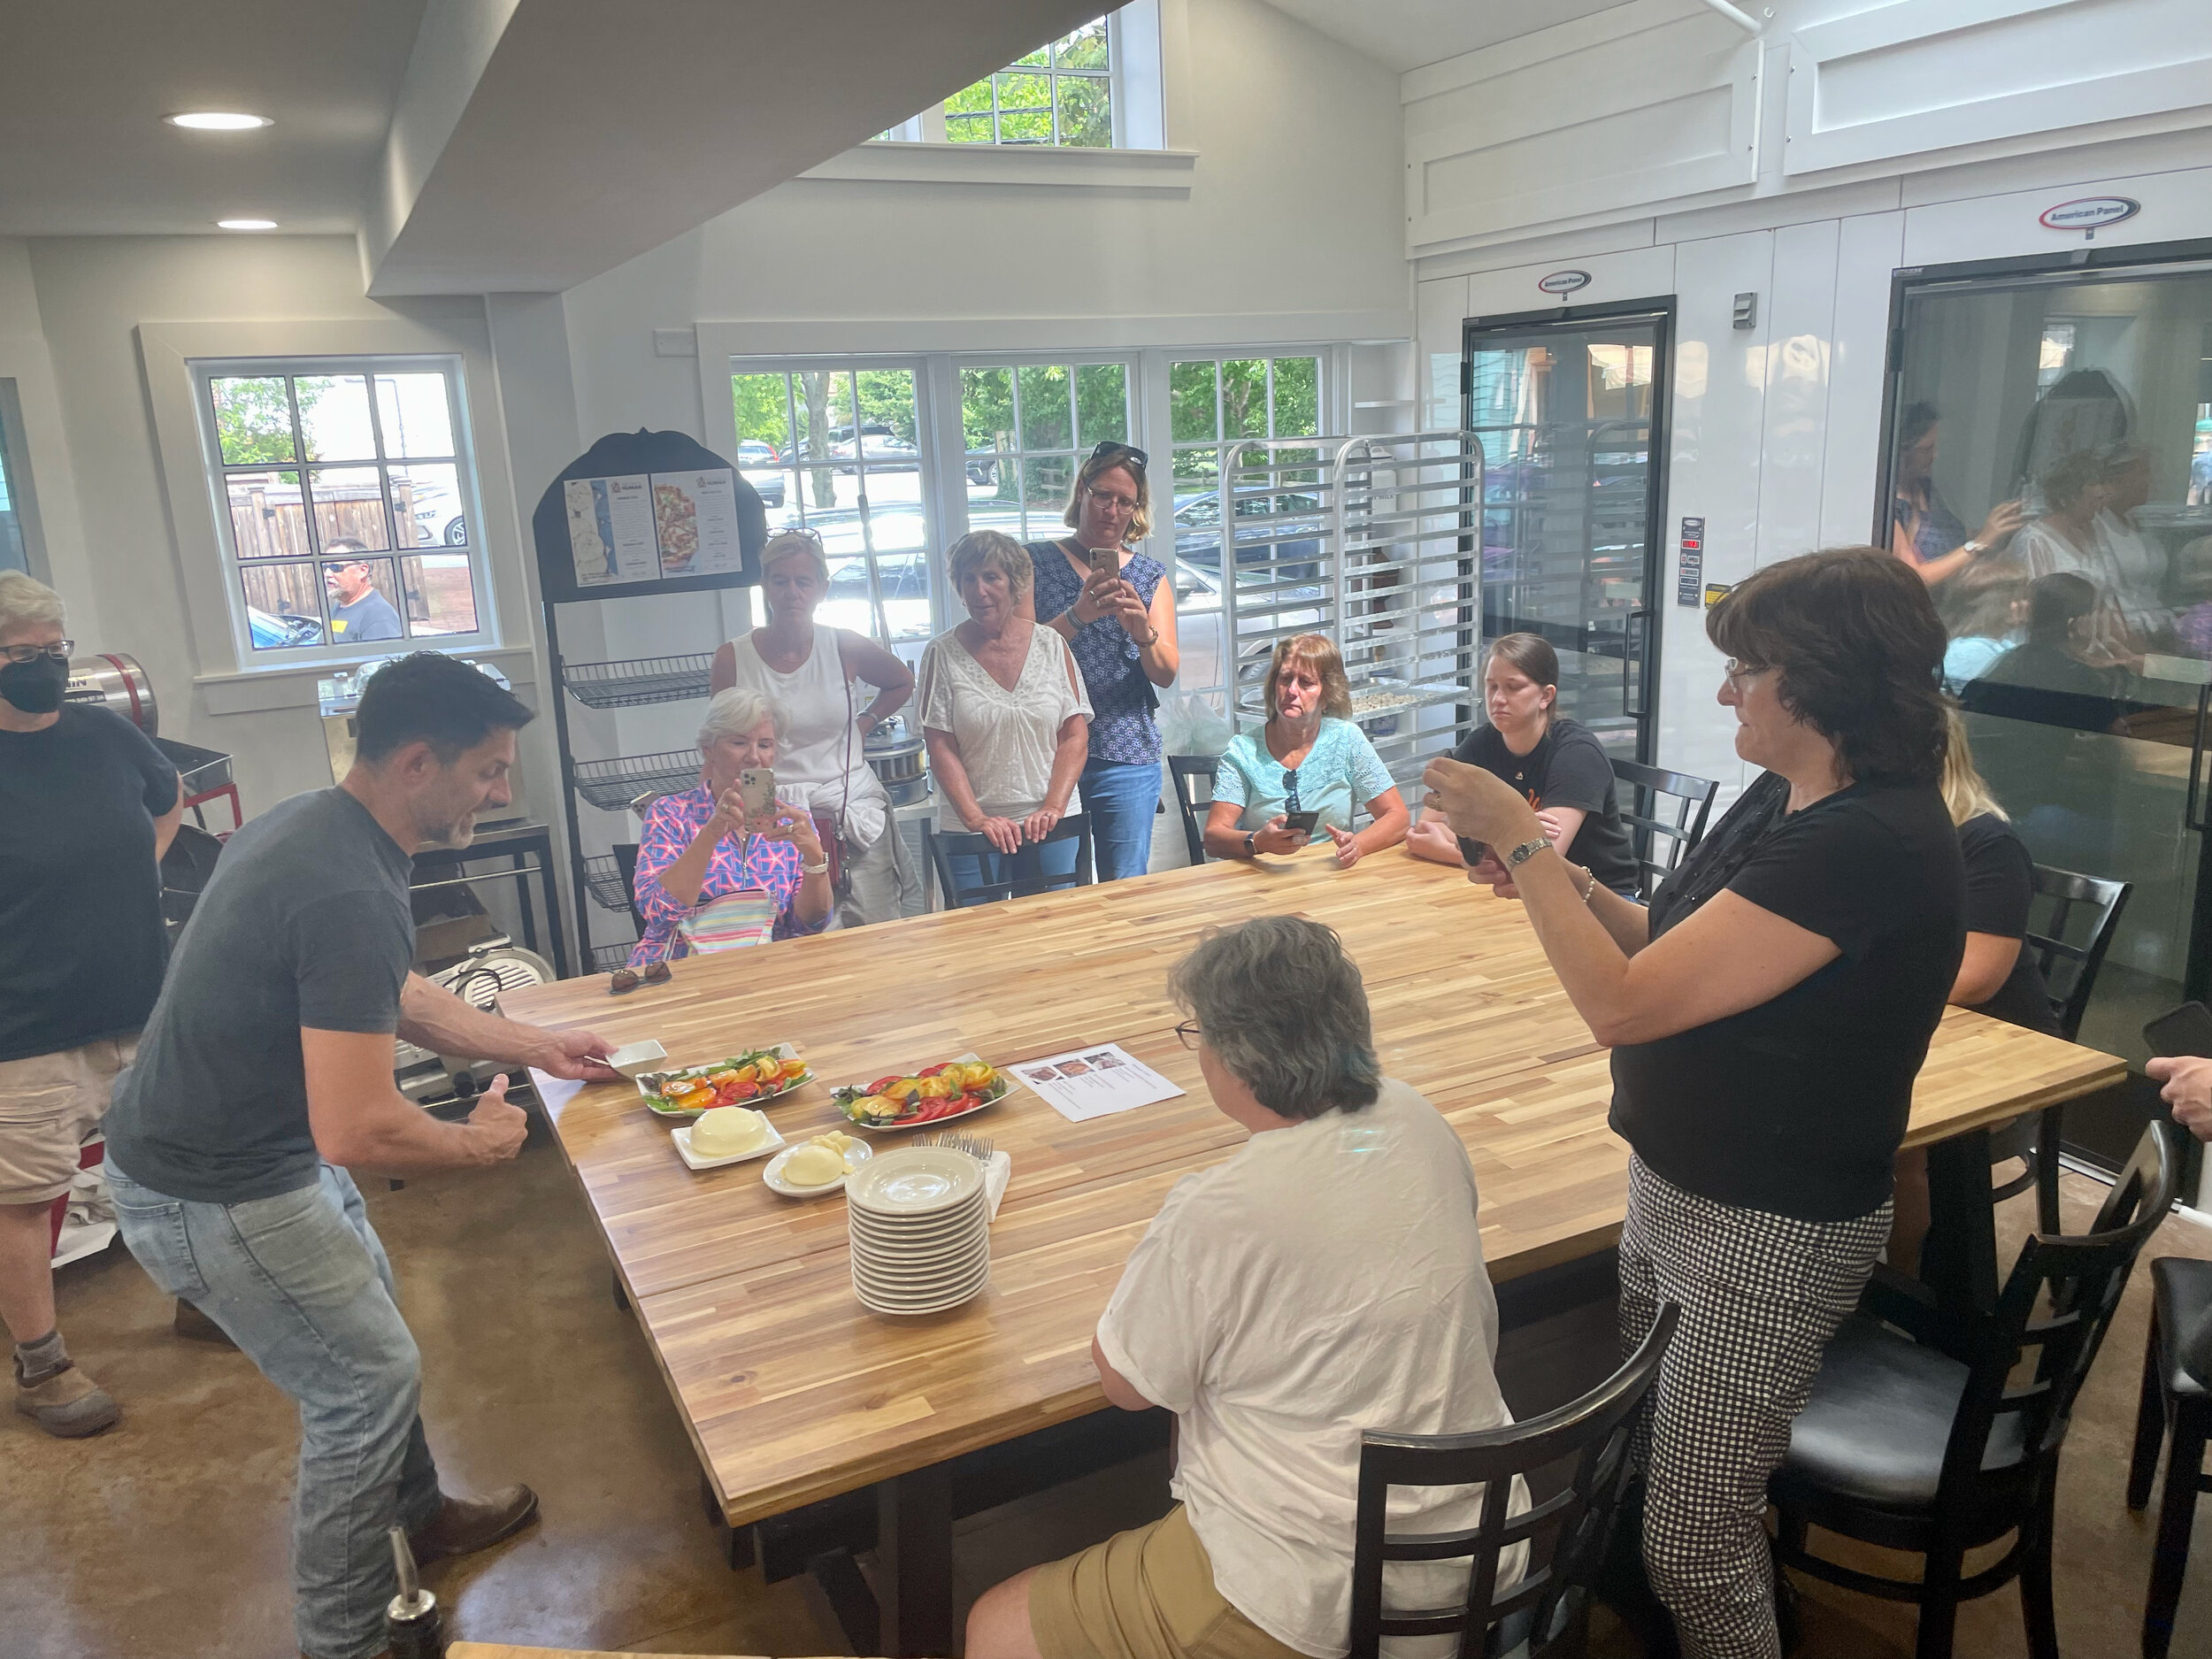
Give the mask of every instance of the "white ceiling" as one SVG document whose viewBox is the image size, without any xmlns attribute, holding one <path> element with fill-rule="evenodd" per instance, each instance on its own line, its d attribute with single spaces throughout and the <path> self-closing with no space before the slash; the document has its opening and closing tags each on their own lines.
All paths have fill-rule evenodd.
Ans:
<svg viewBox="0 0 2212 1659">
<path fill-rule="evenodd" d="M 1394 71 L 1403 73 L 1622 4 L 1629 0 L 1270 0 L 1271 4 L 1322 34 L 1340 41 Z"/>
<path fill-rule="evenodd" d="M 293 231 L 349 232 L 356 228 L 424 10 L 424 0 L 81 0 L 56 4 L 0 2 L 0 235 L 207 233 L 219 217 L 269 217 Z M 274 118 L 276 127 L 242 134 L 187 132 L 163 124 L 161 115 L 196 109 L 244 110 Z"/>
</svg>

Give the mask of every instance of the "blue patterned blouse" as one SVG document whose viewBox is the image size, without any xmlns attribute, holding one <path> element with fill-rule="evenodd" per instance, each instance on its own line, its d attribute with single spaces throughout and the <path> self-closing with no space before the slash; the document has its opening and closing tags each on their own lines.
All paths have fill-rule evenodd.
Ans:
<svg viewBox="0 0 2212 1659">
<path fill-rule="evenodd" d="M 704 784 L 691 790 L 659 797 L 648 810 L 641 836 L 634 892 L 645 921 L 643 934 L 627 962 L 637 968 L 666 956 L 687 956 L 689 946 L 677 928 L 698 906 L 683 904 L 661 884 L 660 874 L 684 854 L 713 812 L 713 801 Z M 757 888 L 768 892 L 777 910 L 772 935 L 776 940 L 822 931 L 830 918 L 810 924 L 796 917 L 793 906 L 803 877 L 802 855 L 795 843 L 758 835 L 726 836 L 716 847 L 699 895 L 699 904 L 740 889 Z"/>
<path fill-rule="evenodd" d="M 1076 630 L 1071 648 L 1093 707 L 1089 753 L 1092 759 L 1130 764 L 1157 764 L 1164 749 L 1154 713 L 1157 699 L 1141 665 L 1140 649 L 1116 618 L 1103 616 Z M 1039 624 L 1048 623 L 1077 602 L 1083 585 L 1057 541 L 1027 543 L 1033 567 L 1034 614 Z M 1120 572 L 1148 607 L 1166 572 L 1164 565 L 1146 555 L 1132 555 Z"/>
</svg>

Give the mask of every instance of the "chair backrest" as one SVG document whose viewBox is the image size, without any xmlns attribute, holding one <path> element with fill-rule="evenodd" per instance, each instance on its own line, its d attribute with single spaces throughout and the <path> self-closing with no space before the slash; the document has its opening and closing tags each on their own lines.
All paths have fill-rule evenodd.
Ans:
<svg viewBox="0 0 2212 1659">
<path fill-rule="evenodd" d="M 2033 867 L 2034 898 L 2024 945 L 2036 958 L 2061 1034 L 2070 1041 L 2075 1040 L 2098 973 L 2131 889 L 2131 885 L 2037 864 Z"/>
<path fill-rule="evenodd" d="M 1203 821 L 1201 810 L 1210 806 L 1212 780 L 1218 767 L 1217 757 L 1171 754 L 1168 760 L 1191 864 L 1199 866 L 1209 860 L 1203 846 Z"/>
<path fill-rule="evenodd" d="M 1627 787 L 1628 799 L 1621 803 L 1621 817 L 1631 831 L 1632 842 L 1641 868 L 1641 887 L 1647 901 L 1655 894 L 1658 884 L 1702 838 L 1717 786 L 1716 781 L 1616 757 L 1610 761 L 1617 782 Z"/>
<path fill-rule="evenodd" d="M 2004 1439 L 2022 1450 L 2020 1460 L 2001 1459 L 1995 1479 L 2041 1463 L 2047 1474 L 2064 1439 L 2074 1402 L 2103 1340 L 2139 1252 L 2174 1204 L 2181 1164 L 2162 1124 L 2148 1124 L 2130 1162 L 2116 1181 L 2088 1233 L 2079 1235 L 2031 1234 L 2010 1272 L 1993 1314 L 1977 1326 L 1969 1378 L 1947 1447 L 1938 1507 L 1962 1501 L 1993 1478 L 1983 1473 L 1990 1441 L 2005 1418 Z M 2034 1353 L 2032 1380 L 2015 1386 L 2012 1378 L 2032 1349 Z"/>
<path fill-rule="evenodd" d="M 1076 869 L 1066 876 L 1011 877 L 1008 881 L 961 883 L 956 878 L 954 859 L 964 856 L 999 856 L 997 849 L 983 833 L 930 832 L 927 838 L 930 855 L 949 909 L 956 909 L 1095 882 L 1093 841 L 1086 815 L 1079 812 L 1064 816 L 1041 843 L 1025 844 L 1024 853 L 1037 846 L 1075 841 L 1078 844 Z"/>
<path fill-rule="evenodd" d="M 1574 1632 L 1608 1549 L 1612 1526 L 1632 1474 L 1629 1450 L 1635 1421 L 1677 1325 L 1679 1310 L 1667 1303 L 1640 1348 L 1611 1378 L 1592 1392 L 1549 1413 L 1502 1429 L 1441 1436 L 1362 1435 L 1356 1526 L 1348 1659 L 1376 1659 L 1383 1637 L 1458 1633 L 1460 1659 L 1482 1654 L 1488 1632 L 1504 1619 L 1525 1613 L 1532 1621 L 1528 1659 L 1538 1659 Z M 1387 1505 L 1393 1486 L 1454 1486 L 1484 1485 L 1474 1525 L 1454 1532 L 1395 1535 L 1387 1532 Z M 1382 1605 L 1387 1562 L 1463 1560 L 1471 1562 L 1467 1594 L 1458 1606 L 1389 1612 Z M 1567 1487 L 1517 1516 L 1510 1513 L 1515 1478 L 1572 1459 Z M 1553 1533 L 1549 1561 L 1502 1589 L 1497 1583 L 1500 1558 L 1513 1544 Z"/>
<path fill-rule="evenodd" d="M 623 892 L 627 899 L 634 922 L 641 935 L 645 926 L 644 919 L 635 896 L 635 873 L 640 848 L 638 843 L 618 843 L 611 848 L 620 878 Z"/>
</svg>

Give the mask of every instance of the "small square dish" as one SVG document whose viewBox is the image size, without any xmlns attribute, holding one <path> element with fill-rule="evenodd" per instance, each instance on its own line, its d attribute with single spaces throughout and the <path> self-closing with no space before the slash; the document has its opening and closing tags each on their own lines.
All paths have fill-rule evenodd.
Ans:
<svg viewBox="0 0 2212 1659">
<path fill-rule="evenodd" d="M 640 1073 L 651 1069 L 655 1064 L 666 1058 L 666 1050 L 658 1041 L 647 1040 L 625 1045 L 614 1050 L 607 1058 L 608 1065 L 625 1078 L 634 1080 Z"/>
<path fill-rule="evenodd" d="M 692 1150 L 691 1126 L 687 1125 L 674 1127 L 671 1137 L 680 1158 L 693 1171 L 705 1171 L 761 1158 L 782 1149 L 787 1142 L 772 1125 L 768 1125 L 768 1136 L 757 1146 L 743 1152 L 718 1157 L 701 1157 Z"/>
</svg>

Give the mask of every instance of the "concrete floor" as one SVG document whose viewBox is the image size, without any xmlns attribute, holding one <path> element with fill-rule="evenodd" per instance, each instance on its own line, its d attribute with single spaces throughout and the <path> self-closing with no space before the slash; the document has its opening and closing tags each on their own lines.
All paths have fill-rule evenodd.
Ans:
<svg viewBox="0 0 2212 1659">
<path fill-rule="evenodd" d="M 535 1140 L 510 1171 L 420 1181 L 368 1195 L 426 1358 L 425 1417 L 449 1487 L 472 1490 L 525 1479 L 542 1494 L 542 1523 L 487 1556 L 429 1569 L 457 1636 L 563 1647 L 694 1654 L 818 1655 L 846 1651 L 841 1634 L 810 1581 L 764 1585 L 757 1571 L 732 1575 L 699 1506 L 695 1458 L 636 1325 L 610 1302 L 605 1258 L 592 1221 L 557 1152 Z M 61 1318 L 75 1355 L 126 1406 L 119 1428 L 85 1443 L 53 1442 L 12 1413 L 0 1414 L 0 1654 L 6 1659 L 274 1659 L 292 1654 L 287 1558 L 296 1425 L 289 1407 L 235 1351 L 179 1339 L 170 1328 L 171 1308 L 120 1248 L 61 1271 Z M 2121 1502 L 2148 1294 L 2139 1270 L 2078 1416 L 2065 1456 L 2058 1616 L 2066 1654 L 2087 1659 L 2134 1654 L 2147 1568 L 2150 1527 Z M 1164 1464 L 1148 1459 L 963 1524 L 957 1566 L 962 1602 L 999 1578 L 1155 1516 L 1165 1503 Z M 1501 1362 L 1509 1399 L 1524 1414 L 1564 1398 L 1610 1366 L 1609 1315 L 1595 1310 L 1514 1335 Z M 1804 1591 L 1807 1659 L 1909 1654 L 1911 1611 L 1812 1585 Z M 1957 1652 L 2000 1659 L 2024 1652 L 2016 1594 L 2008 1589 L 1963 1611 Z M 2212 1652 L 2212 1512 L 2203 1513 L 2176 1654 Z M 2149 1253 L 2212 1256 L 2212 1229 L 2173 1219 Z M 2068 1175 L 2069 1220 L 2089 1214 L 2102 1189 Z M 1598 1654 L 1631 1655 L 1635 1645 L 1600 1615 Z M 2024 1199 L 2008 1207 L 2006 1260 L 2024 1224 Z"/>
</svg>

